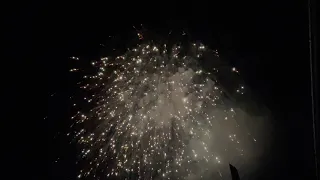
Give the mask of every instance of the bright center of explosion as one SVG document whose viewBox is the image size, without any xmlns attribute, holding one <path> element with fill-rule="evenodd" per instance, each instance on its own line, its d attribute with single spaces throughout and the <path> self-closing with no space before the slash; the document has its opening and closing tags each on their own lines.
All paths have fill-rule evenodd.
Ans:
<svg viewBox="0 0 320 180">
<path fill-rule="evenodd" d="M 104 58 L 95 64 L 100 70 L 97 75 L 89 77 L 91 83 L 81 87 L 93 92 L 90 98 L 86 98 L 89 103 L 95 103 L 95 107 L 88 113 L 77 113 L 73 118 L 78 119 L 77 123 L 82 124 L 84 128 L 77 132 L 76 136 L 82 148 L 82 161 L 84 165 L 78 177 L 112 177 L 122 179 L 155 179 L 159 178 L 178 179 L 193 179 L 210 178 L 223 175 L 229 162 L 247 158 L 246 150 L 249 144 L 255 141 L 248 131 L 239 126 L 237 119 L 237 110 L 213 74 L 200 69 L 199 60 L 207 50 L 203 45 L 191 45 L 186 54 L 182 52 L 182 48 L 176 45 L 168 52 L 166 46 L 160 47 L 146 44 L 129 51 L 122 56 L 114 58 Z M 242 95 L 243 87 L 235 90 Z M 231 73 L 238 73 L 233 69 L 229 68 Z"/>
</svg>

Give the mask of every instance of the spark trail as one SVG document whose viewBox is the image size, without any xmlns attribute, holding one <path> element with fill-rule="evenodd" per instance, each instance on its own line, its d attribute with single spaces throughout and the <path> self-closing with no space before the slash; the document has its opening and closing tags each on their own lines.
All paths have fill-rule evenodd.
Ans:
<svg viewBox="0 0 320 180">
<path fill-rule="evenodd" d="M 246 137 L 248 132 L 240 128 L 236 119 L 237 113 L 225 91 L 220 85 L 213 73 L 208 72 L 201 68 L 199 61 L 208 48 L 201 44 L 192 44 L 187 47 L 176 45 L 168 48 L 166 44 L 147 43 L 139 45 L 135 48 L 118 57 L 106 57 L 92 64 L 99 69 L 97 74 L 85 77 L 89 83 L 80 86 L 92 94 L 84 99 L 95 106 L 87 113 L 78 112 L 72 118 L 79 130 L 75 132 L 75 136 L 81 148 L 81 169 L 78 178 L 83 179 L 192 179 L 211 178 L 215 173 L 219 177 L 223 176 L 222 165 L 227 165 L 230 160 L 236 157 L 246 157 L 246 152 L 241 137 Z M 236 92 L 243 94 L 244 87 L 236 84 Z M 235 68 L 230 68 L 230 73 L 239 73 Z M 251 139 L 242 138 L 247 141 L 256 141 L 252 136 Z M 218 58 L 218 53 L 214 50 L 214 55 Z"/>
</svg>

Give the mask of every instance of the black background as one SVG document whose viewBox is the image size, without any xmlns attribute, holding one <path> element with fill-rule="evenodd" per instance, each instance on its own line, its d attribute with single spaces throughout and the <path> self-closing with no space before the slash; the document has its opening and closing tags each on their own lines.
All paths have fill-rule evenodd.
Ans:
<svg viewBox="0 0 320 180">
<path fill-rule="evenodd" d="M 191 34 L 194 39 L 199 40 L 212 47 L 217 48 L 223 57 L 240 70 L 246 83 L 261 102 L 265 104 L 272 113 L 273 117 L 272 123 L 275 128 L 274 136 L 276 137 L 268 159 L 260 159 L 265 162 L 265 168 L 251 175 L 250 179 L 315 179 L 315 173 L 313 151 L 309 60 L 308 39 L 308 13 L 307 2 L 280 1 L 250 2 L 227 2 L 223 3 L 194 1 L 181 3 L 165 2 L 141 2 L 129 3 L 124 1 L 117 4 L 110 2 L 98 4 L 79 3 L 71 4 L 59 4 L 39 3 L 28 6 L 22 26 L 32 24 L 31 32 L 34 42 L 39 48 L 35 49 L 43 59 L 40 64 L 46 66 L 47 80 L 40 80 L 48 89 L 48 106 L 43 106 L 45 120 L 48 124 L 48 156 L 43 154 L 43 158 L 48 157 L 48 169 L 50 179 L 72 179 L 76 176 L 75 155 L 75 147 L 67 145 L 67 141 L 58 135 L 67 131 L 69 122 L 67 118 L 70 114 L 68 97 L 73 91 L 73 87 L 70 83 L 74 81 L 70 76 L 68 70 L 71 66 L 69 56 L 80 56 L 84 59 L 93 60 L 99 56 L 100 43 L 106 43 L 109 35 L 119 34 L 124 37 L 120 42 L 126 44 L 126 34 L 133 31 L 132 25 L 137 26 L 141 23 L 151 31 L 162 33 L 171 30 L 184 30 Z"/>
</svg>

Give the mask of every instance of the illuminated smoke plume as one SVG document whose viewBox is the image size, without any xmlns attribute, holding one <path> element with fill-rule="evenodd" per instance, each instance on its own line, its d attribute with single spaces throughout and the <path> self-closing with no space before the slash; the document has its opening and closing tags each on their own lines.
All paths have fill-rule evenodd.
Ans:
<svg viewBox="0 0 320 180">
<path fill-rule="evenodd" d="M 235 104 L 230 95 L 219 82 L 215 74 L 219 69 L 218 65 L 210 72 L 202 68 L 201 59 L 209 52 L 213 55 L 211 61 L 219 58 L 219 52 L 210 50 L 202 44 L 192 44 L 183 47 L 178 45 L 170 47 L 166 44 L 146 43 L 129 50 L 121 56 L 115 57 L 106 57 L 92 64 L 99 69 L 98 74 L 84 77 L 89 84 L 82 84 L 81 88 L 87 90 L 90 95 L 84 98 L 89 104 L 93 104 L 93 108 L 87 112 L 78 112 L 72 118 L 75 122 L 76 131 L 74 135 L 81 148 L 80 162 L 82 169 L 78 175 L 79 179 L 196 179 L 229 178 L 228 169 L 228 162 L 244 162 L 249 158 L 256 140 L 250 133 L 248 128 L 240 125 L 244 118 L 237 119 L 238 113 L 244 114 Z M 240 96 L 245 92 L 244 86 L 240 84 L 232 84 L 233 91 Z M 239 72 L 234 68 L 229 68 L 228 72 L 237 76 Z"/>
</svg>

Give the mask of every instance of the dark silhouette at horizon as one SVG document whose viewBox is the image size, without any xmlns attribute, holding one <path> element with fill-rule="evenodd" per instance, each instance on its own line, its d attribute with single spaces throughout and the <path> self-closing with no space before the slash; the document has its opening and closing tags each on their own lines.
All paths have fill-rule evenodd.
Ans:
<svg viewBox="0 0 320 180">
<path fill-rule="evenodd" d="M 233 165 L 229 164 L 229 166 L 231 173 L 232 180 L 240 180 L 239 174 L 238 171 Z"/>
</svg>

